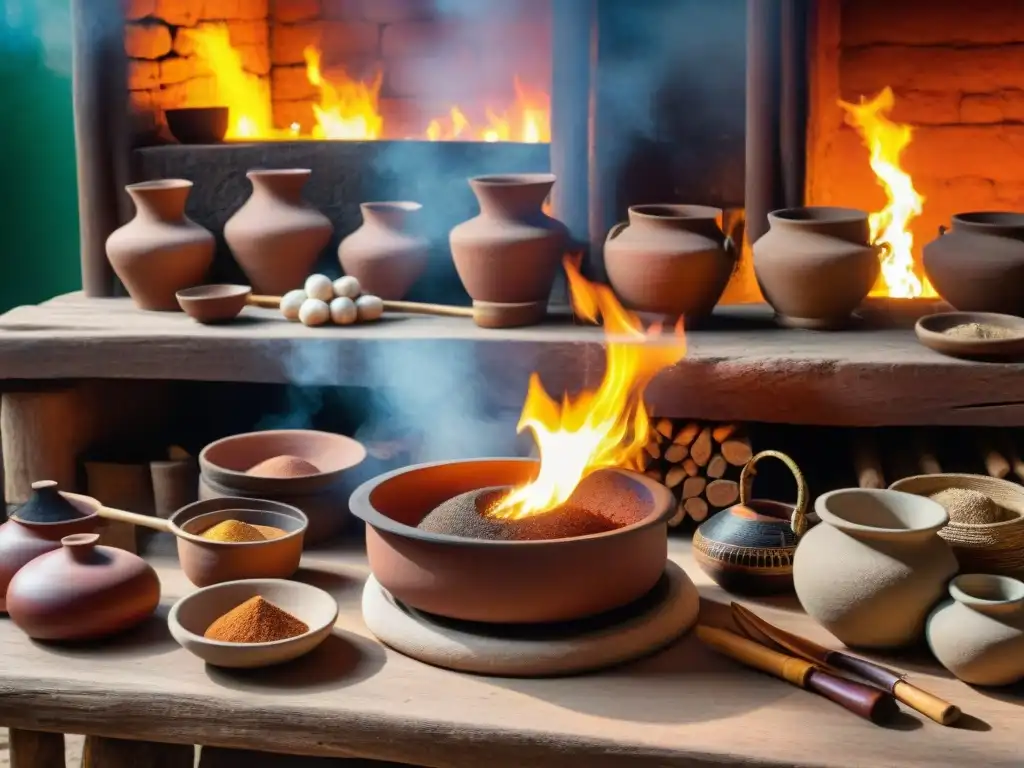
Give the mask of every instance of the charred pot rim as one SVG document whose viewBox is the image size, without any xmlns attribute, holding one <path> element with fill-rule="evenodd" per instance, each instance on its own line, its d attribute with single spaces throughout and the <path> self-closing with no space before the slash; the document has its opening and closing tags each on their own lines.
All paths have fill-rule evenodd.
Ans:
<svg viewBox="0 0 1024 768">
<path fill-rule="evenodd" d="M 722 209 L 717 207 L 697 204 L 669 204 L 645 204 L 630 206 L 628 212 L 630 216 L 643 219 L 664 220 L 680 220 L 711 219 L 716 220 L 723 215 Z"/>
<path fill-rule="evenodd" d="M 1020 213 L 1008 211 L 970 211 L 955 214 L 951 216 L 952 223 L 956 225 L 966 225 L 970 229 L 978 230 L 987 229 L 1000 230 L 1008 227 L 1017 228 L 1024 228 L 1024 213 Z"/>
<path fill-rule="evenodd" d="M 373 494 L 380 486 L 397 477 L 440 467 L 492 463 L 508 463 L 521 467 L 540 464 L 536 459 L 507 457 L 486 458 L 430 462 L 413 465 L 385 473 L 363 483 L 351 495 L 349 505 L 351 513 L 378 531 L 423 542 L 475 548 L 484 547 L 506 548 L 511 547 L 547 547 L 586 546 L 589 542 L 625 535 L 666 523 L 674 511 L 675 500 L 670 490 L 663 485 L 635 472 L 619 469 L 602 470 L 621 475 L 637 485 L 641 491 L 649 495 L 651 512 L 635 523 L 608 531 L 589 535 L 554 539 L 517 541 L 477 539 L 447 534 L 428 532 L 395 520 L 378 511 L 372 501 Z"/>
<path fill-rule="evenodd" d="M 841 223 L 849 223 L 867 221 L 869 213 L 859 209 L 836 206 L 801 206 L 774 210 L 768 214 L 769 220 L 777 220 L 788 224 L 799 225 L 803 224 L 812 225 L 824 222 Z"/>
</svg>

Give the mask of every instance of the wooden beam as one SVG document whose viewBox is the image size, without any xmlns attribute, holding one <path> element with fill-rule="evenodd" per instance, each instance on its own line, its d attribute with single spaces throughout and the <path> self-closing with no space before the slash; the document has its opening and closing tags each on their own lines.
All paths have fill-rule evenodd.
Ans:
<svg viewBox="0 0 1024 768">
<path fill-rule="evenodd" d="M 10 768 L 66 768 L 64 735 L 57 733 L 47 733 L 11 728 L 9 732 L 9 738 Z"/>
</svg>

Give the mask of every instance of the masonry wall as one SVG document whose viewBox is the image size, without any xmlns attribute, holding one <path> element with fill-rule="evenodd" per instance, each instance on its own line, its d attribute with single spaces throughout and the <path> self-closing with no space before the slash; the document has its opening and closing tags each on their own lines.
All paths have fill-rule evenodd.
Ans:
<svg viewBox="0 0 1024 768">
<path fill-rule="evenodd" d="M 914 227 L 916 255 L 953 213 L 984 209 L 1024 210 L 1024 4 L 1015 0 L 818 0 L 818 16 L 812 40 L 811 122 L 809 132 L 808 200 L 813 204 L 845 205 L 878 211 L 885 199 L 868 166 L 868 154 L 855 130 L 843 124 L 843 113 L 835 99 L 855 101 L 891 85 L 897 99 L 892 118 L 915 126 L 912 141 L 904 156 L 905 166 L 925 199 L 924 212 Z"/>
</svg>

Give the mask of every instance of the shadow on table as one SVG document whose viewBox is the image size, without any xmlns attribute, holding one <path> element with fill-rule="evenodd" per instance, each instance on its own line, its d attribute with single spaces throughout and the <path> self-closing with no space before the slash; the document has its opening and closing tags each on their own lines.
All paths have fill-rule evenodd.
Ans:
<svg viewBox="0 0 1024 768">
<path fill-rule="evenodd" d="M 173 652 L 179 648 L 171 635 L 167 626 L 167 616 L 171 607 L 170 603 L 161 603 L 151 617 L 133 629 L 108 638 L 84 642 L 68 642 L 32 641 L 37 645 L 56 655 L 82 659 L 101 658 L 115 656 L 119 659 L 132 659 L 153 657 Z"/>
<path fill-rule="evenodd" d="M 205 665 L 206 674 L 212 682 L 231 689 L 269 694 L 303 691 L 334 690 L 369 679 L 382 669 L 386 659 L 385 649 L 376 642 L 336 627 L 334 632 L 312 652 L 296 660 L 275 666 L 256 669 L 226 669 Z"/>
</svg>

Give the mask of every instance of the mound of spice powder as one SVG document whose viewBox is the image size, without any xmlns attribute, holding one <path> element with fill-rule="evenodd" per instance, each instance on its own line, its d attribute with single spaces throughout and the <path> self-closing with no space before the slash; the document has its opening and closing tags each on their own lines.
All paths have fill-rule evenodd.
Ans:
<svg viewBox="0 0 1024 768">
<path fill-rule="evenodd" d="M 961 339 L 982 340 L 1018 338 L 1022 335 L 1019 331 L 1009 328 L 985 323 L 971 322 L 950 327 L 943 332 L 945 335 Z"/>
<path fill-rule="evenodd" d="M 297 456 L 287 455 L 279 455 L 265 460 L 251 467 L 246 473 L 251 476 L 273 479 L 282 479 L 302 477 L 319 474 L 320 469 L 310 462 Z"/>
<path fill-rule="evenodd" d="M 302 621 L 260 596 L 255 596 L 242 603 L 213 622 L 203 634 L 206 639 L 224 642 L 239 643 L 258 643 L 279 641 L 304 634 L 309 631 L 308 626 Z"/>
<path fill-rule="evenodd" d="M 253 525 L 236 520 L 229 519 L 220 522 L 207 529 L 200 534 L 201 538 L 214 541 L 235 543 L 256 542 L 277 538 L 284 535 L 285 531 L 269 526 Z"/>
</svg>

